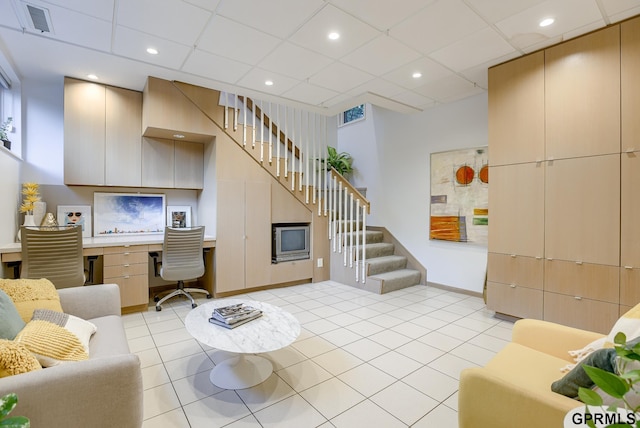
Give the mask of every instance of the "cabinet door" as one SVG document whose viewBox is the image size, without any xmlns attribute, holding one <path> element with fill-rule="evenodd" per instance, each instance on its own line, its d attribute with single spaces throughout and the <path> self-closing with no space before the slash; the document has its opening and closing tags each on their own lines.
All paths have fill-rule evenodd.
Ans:
<svg viewBox="0 0 640 428">
<path fill-rule="evenodd" d="M 141 126 L 142 104 L 142 93 L 114 87 L 106 87 L 106 141 L 105 164 L 105 184 L 115 186 L 141 186 Z"/>
<path fill-rule="evenodd" d="M 488 102 L 488 110 L 489 160 L 491 166 L 516 163 L 540 161 L 544 159 L 544 52 L 538 52 L 489 69 Z"/>
<path fill-rule="evenodd" d="M 521 286 L 529 288 L 543 289 L 543 272 L 544 264 L 541 258 L 526 257 L 522 256 L 488 253 L 488 281 L 505 284 Z"/>
<path fill-rule="evenodd" d="M 174 187 L 174 167 L 175 163 L 174 152 L 174 144 L 173 140 L 156 139 L 144 137 L 142 147 L 142 187 L 149 187 L 170 188 Z"/>
<path fill-rule="evenodd" d="M 64 85 L 64 180 L 65 184 L 91 185 L 104 185 L 105 171 L 105 86 L 89 82 L 69 78 L 65 78 Z"/>
<path fill-rule="evenodd" d="M 606 29 L 586 35 L 552 47 L 545 50 L 545 84 L 546 158 L 551 159 L 616 153 L 620 153 L 620 49 L 619 26 L 613 26 Z"/>
<path fill-rule="evenodd" d="M 637 120 L 640 115 L 640 78 L 640 54 L 640 18 L 636 18 L 620 24 L 621 31 L 621 113 L 622 151 L 633 150 L 640 151 L 640 121 Z"/>
<path fill-rule="evenodd" d="M 620 304 L 626 306 L 634 306 L 640 302 L 640 268 L 632 268 L 627 266 L 620 268 Z"/>
<path fill-rule="evenodd" d="M 217 215 L 216 248 L 215 254 L 216 260 L 216 280 L 215 284 L 216 292 L 227 292 L 245 289 L 245 241 L 246 237 L 245 230 L 245 197 L 244 182 L 232 180 L 226 180 L 218 179 L 217 184 Z"/>
<path fill-rule="evenodd" d="M 623 153 L 621 161 L 621 255 L 621 266 L 630 266 L 634 268 L 640 268 L 640 223 L 638 219 L 640 218 L 640 151 L 631 153 Z"/>
<path fill-rule="evenodd" d="M 544 320 L 576 328 L 607 334 L 611 329 L 619 317 L 619 305 L 617 304 L 581 298 L 548 292 L 544 292 Z"/>
<path fill-rule="evenodd" d="M 253 181 L 246 181 L 245 186 L 245 224 L 246 236 L 245 257 L 246 287 L 251 288 L 271 284 L 271 243 L 272 239 L 271 218 L 271 186 L 269 182 Z"/>
<path fill-rule="evenodd" d="M 540 162 L 490 167 L 491 184 L 489 188 L 489 204 L 490 228 L 488 248 L 490 252 L 535 257 L 542 257 L 544 248 L 544 163 Z"/>
<path fill-rule="evenodd" d="M 542 319 L 543 315 L 543 291 L 529 288 L 492 282 L 487 282 L 487 308 L 496 312 L 521 318 L 527 318 Z"/>
<path fill-rule="evenodd" d="M 619 266 L 620 238 L 620 154 L 559 160 L 551 162 L 546 165 L 545 196 L 545 258 Z"/>
<path fill-rule="evenodd" d="M 546 260 L 544 268 L 544 290 L 576 297 L 582 297 L 596 300 L 605 301 L 617 304 L 619 301 L 619 267 L 598 264 L 580 263 L 558 260 Z"/>
<path fill-rule="evenodd" d="M 174 173 L 175 181 L 175 188 L 196 189 L 202 189 L 204 180 L 204 145 L 200 143 L 196 143 L 184 141 L 174 141 L 175 147 L 175 169 Z"/>
</svg>

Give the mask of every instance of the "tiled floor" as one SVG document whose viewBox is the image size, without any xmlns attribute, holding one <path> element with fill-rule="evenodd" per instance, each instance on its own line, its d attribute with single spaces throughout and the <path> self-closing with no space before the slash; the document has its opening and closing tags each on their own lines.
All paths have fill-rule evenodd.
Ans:
<svg viewBox="0 0 640 428">
<path fill-rule="evenodd" d="M 141 357 L 144 389 L 144 428 L 197 427 L 357 428 L 362 427 L 457 427 L 457 394 L 459 373 L 463 368 L 483 365 L 510 340 L 512 323 L 495 318 L 484 306 L 482 299 L 426 286 L 418 286 L 382 295 L 377 295 L 334 282 L 327 282 L 249 293 L 242 296 L 280 306 L 295 315 L 302 325 L 302 334 L 290 347 L 263 355 L 272 361 L 275 371 L 263 384 L 245 390 L 224 390 L 210 384 L 209 373 L 216 363 L 228 356 L 224 353 L 200 344 L 185 330 L 183 320 L 191 308 L 187 300 L 175 299 L 158 312 L 151 306 L 148 312 L 124 316 L 130 348 Z"/>
</svg>

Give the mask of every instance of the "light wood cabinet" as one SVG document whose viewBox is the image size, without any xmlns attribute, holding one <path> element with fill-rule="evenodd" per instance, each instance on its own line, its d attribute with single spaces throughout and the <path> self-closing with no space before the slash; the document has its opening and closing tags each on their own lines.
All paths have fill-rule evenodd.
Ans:
<svg viewBox="0 0 640 428">
<path fill-rule="evenodd" d="M 612 26 L 605 29 L 556 45 L 545 50 L 545 89 L 546 159 L 554 159 L 615 153 L 620 153 L 620 26 Z"/>
<path fill-rule="evenodd" d="M 548 321 L 582 329 L 598 332 L 606 335 L 612 328 L 619 316 L 619 305 L 617 304 L 549 292 L 544 292 L 544 319 Z"/>
<path fill-rule="evenodd" d="M 543 289 L 543 280 L 544 264 L 542 258 L 538 258 L 492 253 L 488 253 L 488 281 L 496 282 L 506 284 L 513 284 L 529 288 L 539 289 Z"/>
<path fill-rule="evenodd" d="M 609 266 L 605 265 L 555 260 L 546 260 L 544 268 L 544 286 L 545 292 L 548 291 L 580 298 L 586 298 L 614 303 L 619 303 L 619 270 L 618 266 Z"/>
<path fill-rule="evenodd" d="M 104 247 L 103 264 L 103 279 L 104 283 L 117 283 L 120 289 L 121 303 L 122 308 L 148 304 L 149 299 L 148 276 L 148 246 L 144 245 L 134 245 L 136 246 Z"/>
<path fill-rule="evenodd" d="M 492 147 L 489 153 L 489 162 L 490 166 L 527 162 L 542 161 L 544 156 L 544 52 L 538 52 L 522 58 L 488 69 L 489 82 L 488 95 L 489 100 L 488 109 L 489 122 L 488 127 L 489 138 Z"/>
<path fill-rule="evenodd" d="M 620 266 L 630 266 L 634 268 L 640 268 L 640 161 L 640 151 L 629 153 L 623 153 L 621 161 L 621 245 Z"/>
<path fill-rule="evenodd" d="M 543 289 L 543 260 L 540 258 L 512 255 L 488 253 L 488 270 L 487 307 L 495 311 L 518 317 L 541 318 L 542 314 Z"/>
<path fill-rule="evenodd" d="M 65 77 L 64 92 L 64 184 L 96 185 L 140 186 L 141 182 L 140 170 L 142 93 L 138 92 Z"/>
<path fill-rule="evenodd" d="M 621 38 L 621 138 L 621 148 L 623 152 L 630 151 L 640 151 L 640 122 L 638 118 L 640 114 L 640 73 L 640 18 L 634 18 L 620 24 Z"/>
<path fill-rule="evenodd" d="M 204 146 L 200 143 L 188 142 L 144 137 L 142 147 L 142 185 L 146 187 L 169 188 L 202 189 L 204 182 Z"/>
<path fill-rule="evenodd" d="M 633 268 L 629 266 L 622 266 L 620 269 L 620 304 L 627 306 L 634 306 L 640 302 L 640 268 Z"/>
<path fill-rule="evenodd" d="M 491 282 L 487 282 L 487 304 L 490 309 L 497 312 L 521 318 L 527 318 L 542 319 L 543 315 L 543 291 L 511 284 L 506 284 Z"/>
</svg>

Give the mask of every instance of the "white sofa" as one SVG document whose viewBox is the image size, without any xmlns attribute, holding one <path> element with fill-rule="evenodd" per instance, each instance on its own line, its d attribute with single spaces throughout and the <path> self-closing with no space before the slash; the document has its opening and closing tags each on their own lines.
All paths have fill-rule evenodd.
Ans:
<svg viewBox="0 0 640 428">
<path fill-rule="evenodd" d="M 120 314 L 120 294 L 117 284 L 97 285 L 62 289 L 58 290 L 64 312 L 90 321 L 97 326 L 97 331 L 90 340 L 89 360 L 67 363 L 23 374 L 0 378 L 0 397 L 14 391 L 18 397 L 18 404 L 11 415 L 23 415 L 30 419 L 32 427 L 53 428 L 140 428 L 143 418 L 143 392 L 140 362 L 138 356 L 130 352 Z"/>
</svg>

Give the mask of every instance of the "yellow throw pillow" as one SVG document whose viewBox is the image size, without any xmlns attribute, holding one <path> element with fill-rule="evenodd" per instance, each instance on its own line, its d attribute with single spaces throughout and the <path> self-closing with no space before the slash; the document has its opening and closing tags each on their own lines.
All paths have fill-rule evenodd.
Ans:
<svg viewBox="0 0 640 428">
<path fill-rule="evenodd" d="M 14 303 L 18 312 L 25 323 L 31 321 L 34 309 L 49 309 L 58 312 L 63 312 L 58 294 L 53 283 L 44 278 L 42 279 L 0 279 L 0 287 L 11 299 Z"/>
<path fill-rule="evenodd" d="M 38 361 L 24 345 L 13 341 L 0 339 L 0 378 L 28 372 L 41 369 L 42 368 Z"/>
</svg>

